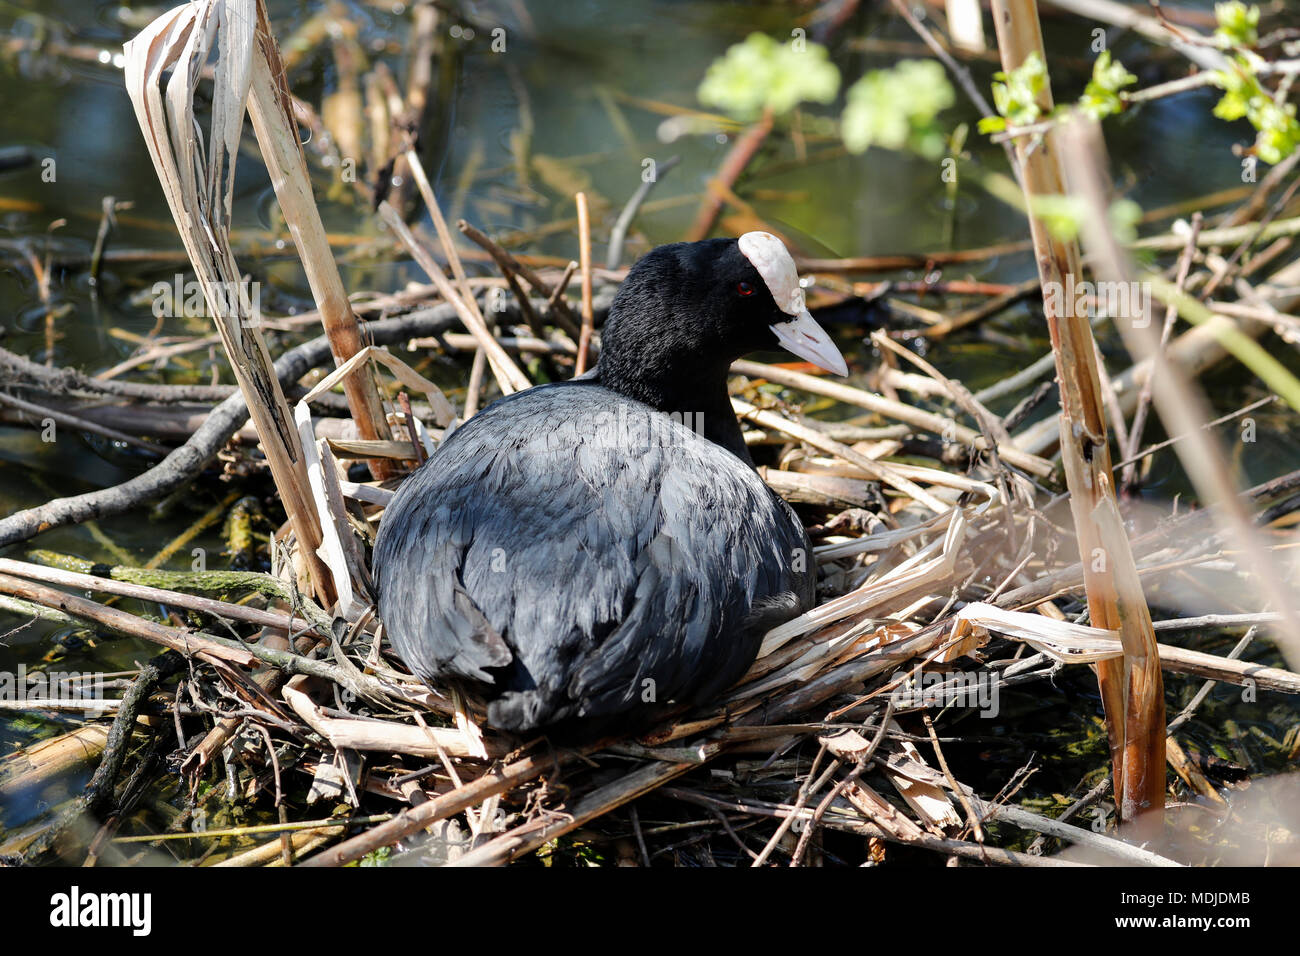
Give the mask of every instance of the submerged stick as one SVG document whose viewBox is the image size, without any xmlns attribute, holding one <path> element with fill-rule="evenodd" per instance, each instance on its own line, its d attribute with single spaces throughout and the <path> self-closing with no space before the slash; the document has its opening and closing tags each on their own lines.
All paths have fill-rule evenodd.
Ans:
<svg viewBox="0 0 1300 956">
<path fill-rule="evenodd" d="M 69 413 L 32 403 L 0 392 L 0 403 L 14 408 L 29 415 L 35 415 L 46 418 L 72 429 L 99 435 L 105 438 L 165 456 L 172 451 L 169 447 L 138 438 Z"/>
<path fill-rule="evenodd" d="M 0 547 L 30 538 L 51 529 L 123 513 L 150 500 L 163 498 L 195 478 L 247 420 L 249 412 L 244 393 L 236 391 L 212 410 L 189 439 L 153 468 L 118 485 L 88 493 L 58 499 L 0 518 Z M 455 318 L 449 306 L 397 318 L 367 323 L 367 332 L 377 344 L 401 342 L 415 335 L 434 333 L 450 326 Z M 331 347 L 324 335 L 286 352 L 275 362 L 275 374 L 282 386 L 293 382 L 328 359 Z"/>
</svg>

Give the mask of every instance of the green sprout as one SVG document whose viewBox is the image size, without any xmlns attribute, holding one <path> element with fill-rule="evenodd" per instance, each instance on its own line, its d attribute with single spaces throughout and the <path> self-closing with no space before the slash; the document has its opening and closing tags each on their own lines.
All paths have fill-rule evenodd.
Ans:
<svg viewBox="0 0 1300 956">
<path fill-rule="evenodd" d="M 1079 196 L 1055 194 L 1034 196 L 1031 207 L 1035 216 L 1041 219 L 1053 237 L 1060 241 L 1072 241 L 1078 238 L 1088 214 L 1088 205 L 1086 200 Z M 1137 239 L 1137 228 L 1142 216 L 1142 209 L 1135 201 L 1122 199 L 1112 203 L 1107 212 L 1110 227 L 1121 242 L 1128 243 Z"/>
<path fill-rule="evenodd" d="M 1273 166 L 1290 155 L 1300 144 L 1300 125 L 1297 121 L 1294 103 L 1278 104 L 1261 85 L 1247 63 L 1239 62 L 1234 68 L 1215 72 L 1213 83 L 1225 92 L 1214 110 L 1214 115 L 1229 122 L 1246 118 L 1257 131 L 1256 152 L 1259 158 Z"/>
<path fill-rule="evenodd" d="M 1043 222 L 1052 236 L 1061 241 L 1073 241 L 1078 237 L 1087 214 L 1088 209 L 1086 201 L 1080 197 L 1067 195 L 1045 194 L 1032 197 L 1031 207 L 1035 216 Z"/>
<path fill-rule="evenodd" d="M 829 103 L 837 96 L 840 82 L 839 70 L 830 60 L 826 47 L 807 41 L 798 50 L 792 43 L 782 43 L 767 35 L 755 32 L 749 35 L 744 42 L 734 45 L 710 65 L 697 94 L 702 103 L 719 109 L 738 120 L 752 120 L 767 110 L 778 116 L 788 112 L 803 102 Z"/>
<path fill-rule="evenodd" d="M 1107 211 L 1111 227 L 1118 239 L 1125 244 L 1135 242 L 1138 238 L 1137 227 L 1142 222 L 1143 210 L 1138 203 L 1130 199 L 1121 199 L 1114 202 Z"/>
<path fill-rule="evenodd" d="M 1034 123 L 1041 115 L 1038 97 L 1045 87 L 1047 77 L 1046 64 L 1035 51 L 1020 66 L 1009 72 L 995 73 L 992 88 L 994 104 L 1000 116 L 983 118 L 978 126 L 980 133 L 1000 132 L 1011 126 L 1025 126 Z"/>
<path fill-rule="evenodd" d="M 1137 77 L 1129 73 L 1122 63 L 1113 60 L 1108 50 L 1103 50 L 1094 63 L 1093 74 L 1079 102 L 1079 108 L 1086 114 L 1096 120 L 1121 112 L 1125 106 L 1119 94 L 1122 89 L 1137 82 Z"/>
<path fill-rule="evenodd" d="M 946 138 L 935 122 L 937 115 L 954 104 L 955 94 L 940 63 L 933 60 L 904 60 L 892 69 L 871 71 L 859 79 L 849 90 L 841 124 L 841 133 L 847 149 L 859 154 L 873 145 L 895 150 L 910 149 L 930 159 L 944 153 Z"/>
<path fill-rule="evenodd" d="M 389 865 L 392 853 L 391 847 L 380 847 L 366 854 L 359 862 L 359 867 L 380 867 Z"/>
<path fill-rule="evenodd" d="M 1253 48 L 1258 42 L 1258 27 L 1260 19 L 1260 11 L 1258 7 L 1248 7 L 1239 0 L 1229 2 L 1215 4 L 1215 17 L 1218 25 L 1214 35 L 1221 47 Z"/>
</svg>

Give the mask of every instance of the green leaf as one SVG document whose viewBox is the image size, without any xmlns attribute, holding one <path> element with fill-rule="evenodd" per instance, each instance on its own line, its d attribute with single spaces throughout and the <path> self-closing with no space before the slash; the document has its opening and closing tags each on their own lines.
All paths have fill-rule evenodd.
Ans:
<svg viewBox="0 0 1300 956">
<path fill-rule="evenodd" d="M 1260 159 L 1272 165 L 1279 163 L 1300 147 L 1300 125 L 1297 121 L 1295 105 L 1288 103 L 1279 105 L 1261 85 L 1247 62 L 1240 58 L 1227 70 L 1217 71 L 1213 77 L 1215 85 L 1224 90 L 1224 95 L 1214 109 L 1214 115 L 1229 122 L 1246 118 L 1257 131 L 1255 150 Z"/>
<path fill-rule="evenodd" d="M 360 860 L 358 865 L 361 867 L 380 867 L 389 865 L 390 859 L 392 853 L 391 848 L 385 846 L 372 851 Z"/>
<path fill-rule="evenodd" d="M 1108 211 L 1109 220 L 1114 233 L 1121 242 L 1129 243 L 1137 240 L 1137 228 L 1141 221 L 1143 213 L 1141 206 L 1133 200 L 1127 199 L 1121 199 L 1113 203 Z"/>
<path fill-rule="evenodd" d="M 701 103 L 720 109 L 738 120 L 752 120 L 769 108 L 777 117 L 790 111 L 803 102 L 830 103 L 838 94 L 840 82 L 839 70 L 830 60 L 825 46 L 805 41 L 798 50 L 792 43 L 782 43 L 763 33 L 753 33 L 741 43 L 734 45 L 710 65 L 697 93 Z"/>
<path fill-rule="evenodd" d="M 1280 106 L 1270 100 L 1258 112 L 1256 151 L 1262 160 L 1272 165 L 1276 165 L 1291 155 L 1300 144 L 1300 123 L 1297 123 L 1294 104 L 1287 104 Z"/>
<path fill-rule="evenodd" d="M 1119 94 L 1122 89 L 1137 82 L 1137 77 L 1129 73 L 1119 61 L 1112 62 L 1110 51 L 1106 50 L 1101 52 L 1094 64 L 1093 74 L 1079 102 L 1080 109 L 1094 119 L 1099 120 L 1122 111 L 1124 104 Z"/>
<path fill-rule="evenodd" d="M 891 69 L 869 71 L 848 90 L 847 103 L 841 122 L 841 134 L 847 148 L 854 153 L 861 153 L 873 145 L 895 150 L 908 149 L 932 159 L 944 151 L 945 139 L 936 122 L 937 115 L 954 104 L 955 94 L 941 64 L 933 60 L 904 60 Z"/>
<path fill-rule="evenodd" d="M 1230 0 L 1230 2 L 1215 4 L 1215 14 L 1218 27 L 1214 35 L 1220 46 L 1226 48 L 1233 47 L 1252 48 L 1258 44 L 1258 26 L 1260 19 L 1260 11 L 1258 7 L 1248 7 L 1239 0 Z"/>
<path fill-rule="evenodd" d="M 1041 195 L 1033 197 L 1031 207 L 1034 215 L 1043 221 L 1054 238 L 1063 241 L 1069 241 L 1077 239 L 1087 212 L 1086 201 L 1080 197 L 1063 195 Z"/>
<path fill-rule="evenodd" d="M 1042 111 L 1038 103 L 1038 97 L 1045 87 L 1047 77 L 1046 66 L 1039 54 L 1035 51 L 1017 68 L 1009 72 L 999 72 L 995 74 L 992 89 L 995 109 L 1013 126 L 1025 126 L 1033 124 L 1040 116 Z"/>
</svg>

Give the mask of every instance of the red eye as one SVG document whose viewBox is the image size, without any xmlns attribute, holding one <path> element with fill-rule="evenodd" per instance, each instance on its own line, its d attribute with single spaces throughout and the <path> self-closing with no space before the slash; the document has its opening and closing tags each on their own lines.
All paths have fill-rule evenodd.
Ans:
<svg viewBox="0 0 1300 956">
<path fill-rule="evenodd" d="M 743 281 L 738 283 L 737 288 L 737 292 L 742 296 L 749 296 L 754 294 L 754 288 L 748 283 Z"/>
</svg>

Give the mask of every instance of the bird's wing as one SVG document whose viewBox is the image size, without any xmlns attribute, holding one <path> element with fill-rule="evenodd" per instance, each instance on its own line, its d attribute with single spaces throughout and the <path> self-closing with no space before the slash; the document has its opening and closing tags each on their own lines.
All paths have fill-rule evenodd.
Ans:
<svg viewBox="0 0 1300 956">
<path fill-rule="evenodd" d="M 497 683 L 502 690 L 532 693 L 549 706 L 582 716 L 621 710 L 636 697 L 662 703 L 732 679 L 751 661 L 759 639 L 746 624 L 753 605 L 795 593 L 789 614 L 796 613 L 812 576 L 806 538 L 754 472 L 728 452 L 680 427 L 631 446 L 610 436 L 628 435 L 626 424 L 593 421 L 590 400 L 537 390 L 496 403 L 463 426 L 405 486 L 386 514 L 374 557 L 382 613 L 397 652 L 425 679 L 452 676 Z M 631 429 L 649 412 L 630 402 Z"/>
</svg>

